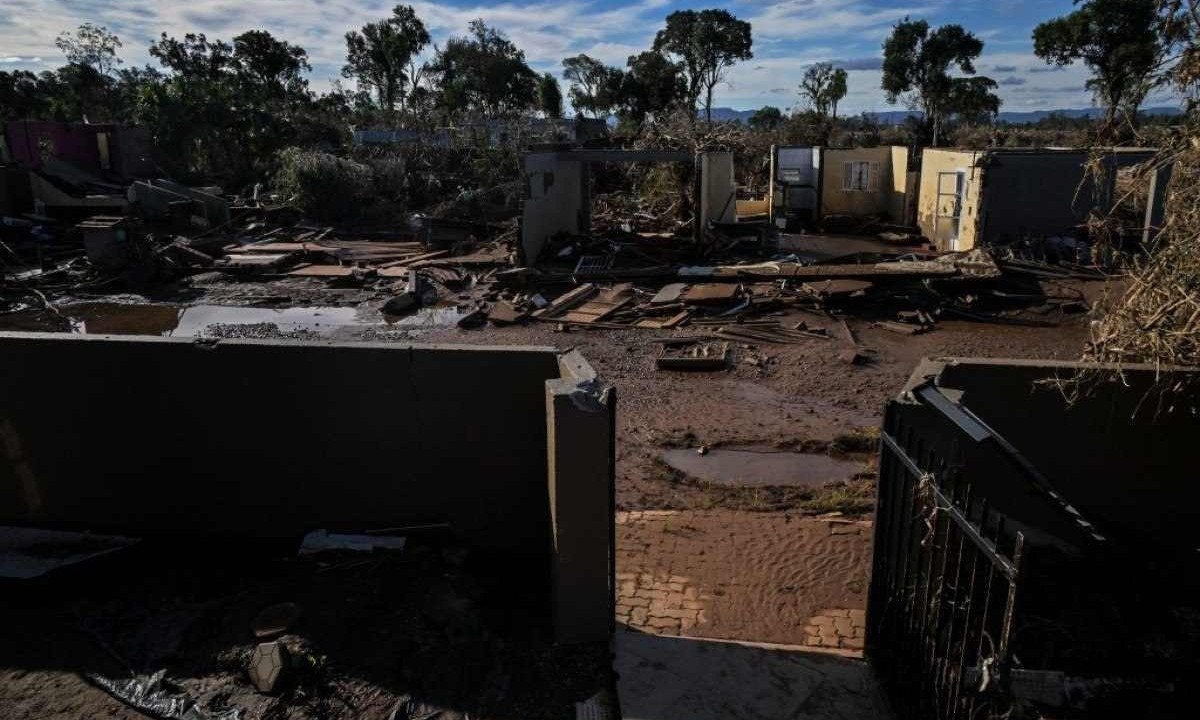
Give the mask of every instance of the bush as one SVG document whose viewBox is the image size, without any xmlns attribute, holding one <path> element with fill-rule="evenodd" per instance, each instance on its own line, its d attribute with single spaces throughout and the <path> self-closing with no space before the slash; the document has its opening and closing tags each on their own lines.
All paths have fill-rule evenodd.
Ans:
<svg viewBox="0 0 1200 720">
<path fill-rule="evenodd" d="M 287 198 L 289 202 L 308 216 L 318 220 L 332 221 L 358 217 L 364 204 L 370 201 L 374 193 L 373 173 L 370 167 L 332 154 L 289 147 L 279 154 L 279 169 L 274 182 L 275 189 Z"/>
</svg>

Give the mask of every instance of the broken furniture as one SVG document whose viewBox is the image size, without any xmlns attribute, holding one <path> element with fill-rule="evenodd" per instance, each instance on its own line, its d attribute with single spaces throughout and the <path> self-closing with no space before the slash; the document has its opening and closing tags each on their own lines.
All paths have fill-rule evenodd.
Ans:
<svg viewBox="0 0 1200 720">
<path fill-rule="evenodd" d="M 560 642 L 607 640 L 613 627 L 614 393 L 577 353 L 561 354 L 551 348 L 507 348 L 281 341 L 194 341 L 171 338 L 0 332 L 0 524 L 68 530 L 83 529 L 133 537 L 299 539 L 314 529 L 347 532 L 446 522 L 456 537 L 540 592 L 555 638 Z M 62 382 L 62 376 L 88 367 L 86 383 Z"/>
<path fill-rule="evenodd" d="M 1047 361 L 945 359 L 921 362 L 901 395 L 887 405 L 881 439 L 872 578 L 867 615 L 866 653 L 900 718 L 1185 717 L 1195 713 L 1195 675 L 1200 666 L 1200 569 L 1196 551 L 1198 434 L 1196 370 L 1131 365 L 1102 367 Z"/>
</svg>

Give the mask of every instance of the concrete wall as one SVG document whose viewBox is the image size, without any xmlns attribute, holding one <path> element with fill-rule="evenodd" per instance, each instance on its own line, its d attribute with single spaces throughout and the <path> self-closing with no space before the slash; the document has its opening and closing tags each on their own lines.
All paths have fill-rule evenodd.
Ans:
<svg viewBox="0 0 1200 720">
<path fill-rule="evenodd" d="M 982 171 L 976 164 L 984 156 L 982 152 L 928 148 L 923 151 L 917 214 L 918 225 L 924 235 L 932 240 L 940 250 L 968 250 L 975 246 L 980 208 L 980 194 Z M 938 188 L 939 173 L 950 173 L 962 170 L 965 174 L 966 186 L 962 201 L 960 224 L 957 241 L 953 240 L 950 222 L 946 220 L 935 222 L 937 214 L 951 214 L 951 199 L 943 196 L 939 209 Z M 952 187 L 947 180 L 947 189 Z"/>
<path fill-rule="evenodd" d="M 904 212 L 904 171 L 907 166 L 907 156 L 904 148 L 900 148 L 902 161 L 899 186 L 896 186 L 895 153 L 892 147 L 884 145 L 879 148 L 827 148 L 822 159 L 821 182 L 821 215 L 850 215 L 855 217 L 882 216 L 898 223 Z M 872 175 L 867 190 L 845 190 L 846 162 L 870 162 Z"/>
<path fill-rule="evenodd" d="M 1092 207 L 1106 207 L 1111 190 L 1106 188 L 1111 181 L 1103 181 L 1099 192 L 1085 166 L 1089 161 L 1088 153 L 1083 151 L 1042 150 L 1034 152 L 992 152 L 988 154 L 984 178 L 983 219 L 980 240 L 987 243 L 1006 243 L 1028 236 L 1037 237 L 1074 234 L 1086 220 Z M 1152 153 L 1120 152 L 1105 157 L 1111 168 L 1124 167 L 1148 159 Z"/>
<path fill-rule="evenodd" d="M 890 146 L 891 174 L 890 196 L 888 211 L 889 218 L 895 223 L 908 224 L 908 214 L 907 210 L 909 203 L 908 197 L 909 189 L 908 173 L 909 167 L 909 155 L 908 148 L 904 146 Z"/>
<path fill-rule="evenodd" d="M 563 613 L 563 639 L 603 639 L 610 629 L 611 512 L 613 395 L 579 357 L 565 373 L 554 349 L 242 341 L 196 342 L 183 339 L 0 333 L 0 523 L 117 531 L 124 535 L 211 534 L 290 538 L 318 528 L 348 531 L 448 521 L 460 537 L 513 567 L 514 574 L 542 575 Z"/>
<path fill-rule="evenodd" d="M 523 177 L 526 195 L 522 218 L 522 251 L 524 264 L 534 264 L 547 239 L 560 232 L 579 234 L 587 227 L 588 199 L 586 184 L 586 163 L 579 161 L 559 160 L 556 153 L 534 153 L 525 157 Z"/>
<path fill-rule="evenodd" d="M 1057 378 L 1071 378 L 1084 365 L 1061 362 L 971 359 L 955 359 L 933 366 L 939 387 L 961 391 L 961 404 L 1012 444 L 1073 505 L 1104 532 L 1190 549 L 1195 547 L 1196 506 L 1200 501 L 1200 484 L 1195 483 L 1195 468 L 1200 462 L 1200 418 L 1184 409 L 1200 404 L 1195 378 L 1198 372 L 1134 365 L 1121 367 L 1121 377 L 1111 373 L 1105 380 L 1085 386 L 1087 391 L 1070 403 L 1052 382 Z"/>
<path fill-rule="evenodd" d="M 700 203 L 700 228 L 706 227 L 711 222 L 736 222 L 736 187 L 733 152 L 707 152 L 699 154 Z"/>
</svg>

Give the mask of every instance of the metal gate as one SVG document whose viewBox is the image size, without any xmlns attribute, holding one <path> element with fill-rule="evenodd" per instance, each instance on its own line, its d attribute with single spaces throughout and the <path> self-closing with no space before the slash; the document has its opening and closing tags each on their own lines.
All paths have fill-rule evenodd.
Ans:
<svg viewBox="0 0 1200 720">
<path fill-rule="evenodd" d="M 1025 536 L 1007 527 L 1005 518 L 989 508 L 988 499 L 975 490 L 965 463 L 977 462 L 980 443 L 991 431 L 965 415 L 933 386 L 914 390 L 915 405 L 908 408 L 894 402 L 889 405 L 882 434 L 873 572 L 868 614 L 867 653 L 899 717 L 919 719 L 984 718 L 1001 715 L 1009 705 L 1000 680 L 1005 674 Z"/>
</svg>

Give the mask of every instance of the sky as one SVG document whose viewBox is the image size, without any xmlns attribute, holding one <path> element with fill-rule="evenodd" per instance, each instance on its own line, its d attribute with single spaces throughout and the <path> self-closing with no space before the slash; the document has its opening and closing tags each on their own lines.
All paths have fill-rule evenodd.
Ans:
<svg viewBox="0 0 1200 720">
<path fill-rule="evenodd" d="M 676 9 L 722 7 L 752 24 L 754 59 L 735 65 L 715 92 L 714 105 L 746 110 L 772 105 L 788 111 L 800 102 L 796 90 L 806 65 L 829 60 L 849 70 L 848 94 L 839 107 L 839 113 L 904 109 L 888 105 L 879 86 L 881 45 L 895 23 L 907 16 L 924 19 L 934 26 L 958 22 L 986 43 L 975 70 L 998 81 L 1003 110 L 1018 111 L 1090 107 L 1092 100 L 1084 85 L 1089 75 L 1084 66 L 1050 67 L 1032 55 L 1031 31 L 1039 22 L 1071 11 L 1072 0 L 744 0 L 696 4 L 667 0 L 539 0 L 521 3 L 472 0 L 412 1 L 437 44 L 465 31 L 469 20 L 482 18 L 517 42 L 533 69 L 561 76 L 561 59 L 581 52 L 622 67 L 628 56 L 648 48 L 669 13 Z M 340 76 L 346 31 L 388 16 L 395 0 L 187 0 L 4 0 L 0 5 L 0 69 L 50 70 L 64 61 L 53 40 L 59 33 L 86 21 L 107 26 L 122 38 L 125 65 L 151 63 L 147 48 L 163 32 L 176 36 L 195 31 L 226 40 L 248 29 L 262 29 L 307 49 L 313 69 L 309 80 L 314 90 L 325 90 Z M 1146 105 L 1178 105 L 1170 95 L 1150 97 Z"/>
</svg>

